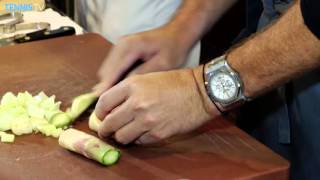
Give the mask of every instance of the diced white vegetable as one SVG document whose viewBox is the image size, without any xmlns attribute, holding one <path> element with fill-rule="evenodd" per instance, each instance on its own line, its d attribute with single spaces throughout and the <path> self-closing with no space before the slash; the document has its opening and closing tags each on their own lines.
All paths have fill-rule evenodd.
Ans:
<svg viewBox="0 0 320 180">
<path fill-rule="evenodd" d="M 0 114 L 0 131 L 6 131 L 11 129 L 11 125 L 12 121 L 14 118 L 11 114 L 5 113 L 1 111 Z"/>
<path fill-rule="evenodd" d="M 16 135 L 31 134 L 33 131 L 33 127 L 29 118 L 19 118 L 21 119 L 17 119 L 12 122 L 11 131 Z"/>
<path fill-rule="evenodd" d="M 33 131 L 38 132 L 39 132 L 39 128 L 38 127 L 42 125 L 49 124 L 49 122 L 47 120 L 39 118 L 31 118 L 30 121 L 32 125 Z"/>
<path fill-rule="evenodd" d="M 27 105 L 27 110 L 30 117 L 37 118 L 44 118 L 45 114 L 45 110 L 42 108 L 38 106 L 34 105 Z"/>
<path fill-rule="evenodd" d="M 59 138 L 61 133 L 64 131 L 62 128 L 57 128 L 59 129 L 54 130 L 51 135 L 56 138 Z"/>
<path fill-rule="evenodd" d="M 2 98 L 0 102 L 0 131 L 6 131 L 10 130 L 17 135 L 30 134 L 33 132 L 40 132 L 43 134 L 48 136 L 59 137 L 59 136 L 63 130 L 60 128 L 57 129 L 55 125 L 49 123 L 56 116 L 55 123 L 59 126 L 59 122 L 64 121 L 70 121 L 66 118 L 67 114 L 62 112 L 60 109 L 61 102 L 55 102 L 55 96 L 48 97 L 44 92 L 41 92 L 37 95 L 33 97 L 29 92 L 20 93 L 16 96 L 11 92 L 7 92 Z M 12 136 L 7 136 L 9 141 Z M 55 116 L 58 114 L 62 114 L 64 115 Z"/>
<path fill-rule="evenodd" d="M 4 132 L 0 132 L 0 134 L 1 142 L 6 143 L 13 143 L 15 139 L 15 136 L 13 134 L 9 134 Z"/>
<path fill-rule="evenodd" d="M 2 106 L 16 106 L 18 102 L 16 96 L 11 92 L 9 92 L 5 94 L 2 98 L 0 104 Z"/>
<path fill-rule="evenodd" d="M 45 124 L 43 125 L 39 125 L 39 126 L 38 128 L 40 132 L 46 136 L 52 136 L 56 130 L 57 130 L 55 126 L 51 124 Z"/>
</svg>

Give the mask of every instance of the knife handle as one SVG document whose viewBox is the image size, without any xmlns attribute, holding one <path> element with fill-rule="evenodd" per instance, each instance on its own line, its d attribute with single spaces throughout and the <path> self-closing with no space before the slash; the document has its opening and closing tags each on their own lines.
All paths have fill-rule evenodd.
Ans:
<svg viewBox="0 0 320 180">
<path fill-rule="evenodd" d="M 75 34 L 75 30 L 73 27 L 67 26 L 63 26 L 58 29 L 54 30 L 42 30 L 26 34 L 24 36 L 15 38 L 14 42 L 15 41 L 17 43 L 22 43 L 35 41 L 40 40 L 49 39 L 53 38 L 66 36 L 73 35 Z"/>
</svg>

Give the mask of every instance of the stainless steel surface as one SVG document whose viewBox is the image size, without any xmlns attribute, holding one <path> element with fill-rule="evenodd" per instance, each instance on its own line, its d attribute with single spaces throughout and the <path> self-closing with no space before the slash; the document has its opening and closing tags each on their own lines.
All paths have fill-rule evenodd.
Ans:
<svg viewBox="0 0 320 180">
<path fill-rule="evenodd" d="M 23 22 L 23 14 L 19 12 L 10 12 L 12 13 L 8 13 L 0 15 L 0 33 L 12 33 L 12 27 L 19 23 Z"/>
</svg>

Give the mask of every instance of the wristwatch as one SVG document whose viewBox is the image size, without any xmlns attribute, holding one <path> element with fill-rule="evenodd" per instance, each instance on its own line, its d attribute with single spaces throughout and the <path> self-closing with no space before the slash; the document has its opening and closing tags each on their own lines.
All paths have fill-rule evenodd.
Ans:
<svg viewBox="0 0 320 180">
<path fill-rule="evenodd" d="M 213 60 L 204 66 L 204 77 L 205 85 L 208 95 L 212 101 L 217 107 L 221 112 L 225 112 L 238 106 L 249 100 L 249 98 L 245 97 L 243 93 L 244 93 L 243 83 L 238 73 L 230 67 L 227 61 L 226 56 L 222 56 Z"/>
</svg>

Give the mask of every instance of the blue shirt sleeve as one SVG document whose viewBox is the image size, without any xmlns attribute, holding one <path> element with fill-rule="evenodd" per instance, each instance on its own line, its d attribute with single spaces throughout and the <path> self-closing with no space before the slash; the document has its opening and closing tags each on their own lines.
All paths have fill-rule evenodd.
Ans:
<svg viewBox="0 0 320 180">
<path fill-rule="evenodd" d="M 301 0 L 301 11 L 306 25 L 310 30 L 310 31 L 318 37 L 319 40 L 320 38 L 320 0 Z"/>
</svg>

